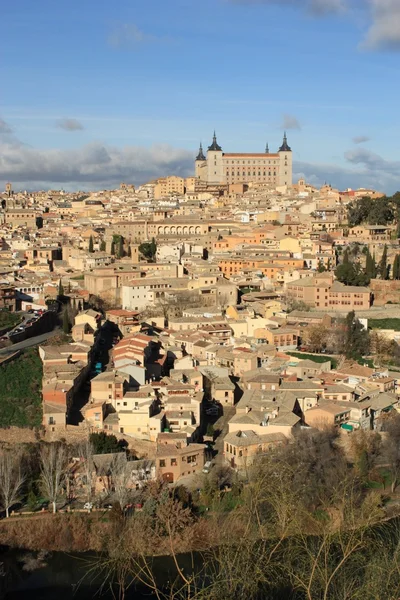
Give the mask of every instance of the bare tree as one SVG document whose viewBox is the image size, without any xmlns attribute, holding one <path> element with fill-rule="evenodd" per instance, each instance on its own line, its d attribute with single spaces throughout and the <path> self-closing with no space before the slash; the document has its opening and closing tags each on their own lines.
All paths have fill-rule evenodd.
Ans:
<svg viewBox="0 0 400 600">
<path fill-rule="evenodd" d="M 308 347 L 310 351 L 318 353 L 322 351 L 326 346 L 326 341 L 329 330 L 325 326 L 321 324 L 318 324 L 307 327 L 304 332 L 303 339 L 304 344 Z"/>
<path fill-rule="evenodd" d="M 110 467 L 110 475 L 115 495 L 120 505 L 122 510 L 126 504 L 131 492 L 129 488 L 131 481 L 131 470 L 124 454 L 120 452 L 113 457 Z"/>
<path fill-rule="evenodd" d="M 41 474 L 41 481 L 43 489 L 52 504 L 53 509 L 53 513 L 56 513 L 57 508 L 56 504 L 59 497 L 66 482 L 68 466 L 68 456 L 66 447 L 58 443 L 52 443 L 42 447 L 40 452 Z"/>
<path fill-rule="evenodd" d="M 93 489 L 93 482 L 95 473 L 95 469 L 93 459 L 93 446 L 87 437 L 78 447 L 79 456 L 83 460 L 82 467 L 83 478 L 83 482 L 85 486 L 85 496 L 87 501 L 90 502 L 92 497 Z"/>
<path fill-rule="evenodd" d="M 22 456 L 10 451 L 6 451 L 0 455 L 0 496 L 1 502 L 6 513 L 6 517 L 9 518 L 9 508 L 20 499 L 20 495 L 25 479 L 25 475 L 22 469 Z"/>
</svg>

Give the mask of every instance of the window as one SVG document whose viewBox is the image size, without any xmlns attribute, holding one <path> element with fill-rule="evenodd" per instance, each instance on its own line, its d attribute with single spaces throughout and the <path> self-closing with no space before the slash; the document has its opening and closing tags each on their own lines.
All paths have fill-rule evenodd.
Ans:
<svg viewBox="0 0 400 600">
<path fill-rule="evenodd" d="M 162 468 L 166 466 L 165 460 L 164 459 L 160 459 L 159 464 L 160 468 Z"/>
<path fill-rule="evenodd" d="M 177 459 L 175 458 L 171 458 L 171 466 L 177 466 Z"/>
<path fill-rule="evenodd" d="M 100 421 L 100 414 L 101 413 L 97 412 L 95 414 L 95 421 Z"/>
</svg>

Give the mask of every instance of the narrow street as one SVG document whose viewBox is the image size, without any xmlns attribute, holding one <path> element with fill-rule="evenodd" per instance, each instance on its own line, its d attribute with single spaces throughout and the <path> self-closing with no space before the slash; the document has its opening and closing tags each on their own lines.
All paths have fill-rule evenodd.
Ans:
<svg viewBox="0 0 400 600">
<path fill-rule="evenodd" d="M 50 338 L 60 334 L 61 330 L 58 328 L 46 333 L 30 338 L 7 347 L 0 350 L 0 355 L 3 356 L 14 353 L 14 352 L 38 345 L 44 342 Z"/>
<path fill-rule="evenodd" d="M 234 406 L 224 406 L 223 409 L 223 415 L 218 418 L 214 425 L 214 430 L 220 432 L 214 443 L 214 452 L 216 452 L 214 459 L 215 464 L 220 465 L 224 464 L 223 445 L 223 440 L 225 436 L 228 432 L 228 423 L 231 418 L 235 415 L 235 410 Z"/>
</svg>

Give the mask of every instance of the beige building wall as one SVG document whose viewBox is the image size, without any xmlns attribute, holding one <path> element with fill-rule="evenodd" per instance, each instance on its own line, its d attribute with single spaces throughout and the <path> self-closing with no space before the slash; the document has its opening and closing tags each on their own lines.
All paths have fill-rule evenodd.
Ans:
<svg viewBox="0 0 400 600">
<path fill-rule="evenodd" d="M 266 426 L 251 424 L 251 430 L 260 435 L 271 433 L 282 433 L 285 437 L 290 438 L 292 435 L 292 426 L 288 425 L 274 425 L 272 418 Z M 242 423 L 233 423 L 228 423 L 228 428 L 229 433 L 240 431 L 242 431 L 247 427 Z"/>
</svg>

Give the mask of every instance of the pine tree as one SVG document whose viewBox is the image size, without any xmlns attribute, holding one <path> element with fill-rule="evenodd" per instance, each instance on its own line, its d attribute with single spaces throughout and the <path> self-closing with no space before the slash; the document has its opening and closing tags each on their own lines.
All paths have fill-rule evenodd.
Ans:
<svg viewBox="0 0 400 600">
<path fill-rule="evenodd" d="M 381 279 L 385 280 L 388 279 L 389 271 L 389 269 L 387 263 L 387 245 L 385 244 L 380 262 L 379 263 L 378 271 Z"/>
<path fill-rule="evenodd" d="M 58 291 L 58 296 L 60 297 L 64 296 L 64 288 L 62 284 L 62 280 L 60 278 L 59 282 Z"/>
<path fill-rule="evenodd" d="M 102 240 L 100 246 L 100 251 L 104 252 L 105 250 L 106 252 L 106 244 L 105 240 Z"/>
<path fill-rule="evenodd" d="M 90 235 L 89 242 L 89 247 L 88 249 L 90 253 L 93 253 L 94 251 L 94 246 L 93 237 L 94 236 Z"/>
</svg>

